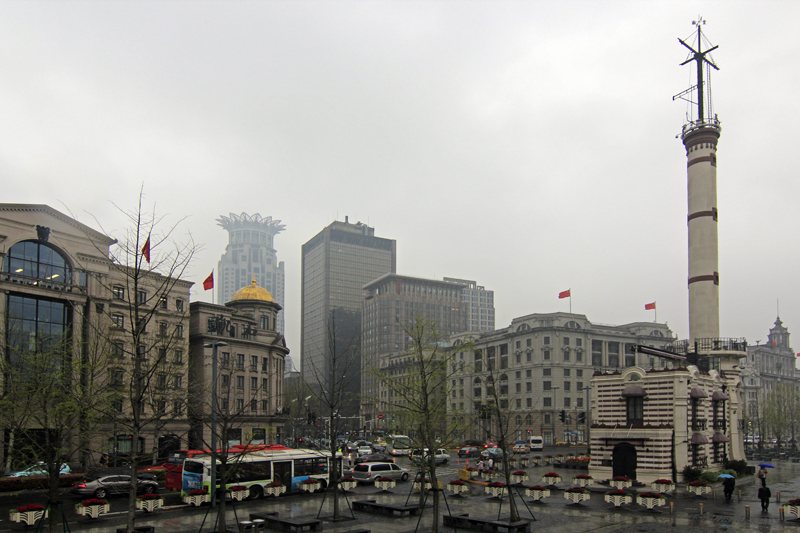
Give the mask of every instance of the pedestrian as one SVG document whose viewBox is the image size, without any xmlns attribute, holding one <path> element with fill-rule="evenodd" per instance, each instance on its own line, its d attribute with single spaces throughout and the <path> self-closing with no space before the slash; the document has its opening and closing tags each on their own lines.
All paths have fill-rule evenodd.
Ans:
<svg viewBox="0 0 800 533">
<path fill-rule="evenodd" d="M 100 466 L 102 467 L 106 467 L 108 463 L 108 455 L 107 453 L 103 453 L 101 456 L 100 461 Z"/>
<path fill-rule="evenodd" d="M 768 512 L 769 502 L 771 495 L 771 490 L 765 486 L 758 489 L 758 498 L 761 500 L 762 512 Z"/>
<path fill-rule="evenodd" d="M 723 480 L 724 493 L 726 502 L 730 502 L 735 488 L 735 478 L 731 477 Z"/>
<path fill-rule="evenodd" d="M 766 467 L 762 466 L 759 471 L 757 475 L 758 479 L 760 479 L 763 488 L 766 488 L 767 472 Z"/>
<path fill-rule="evenodd" d="M 487 467 L 489 470 L 493 470 L 494 462 L 493 458 L 491 457 L 490 456 L 487 462 Z"/>
<path fill-rule="evenodd" d="M 483 471 L 485 466 L 483 460 L 481 459 L 477 464 L 477 468 L 479 473 L 478 476 L 482 476 Z"/>
</svg>

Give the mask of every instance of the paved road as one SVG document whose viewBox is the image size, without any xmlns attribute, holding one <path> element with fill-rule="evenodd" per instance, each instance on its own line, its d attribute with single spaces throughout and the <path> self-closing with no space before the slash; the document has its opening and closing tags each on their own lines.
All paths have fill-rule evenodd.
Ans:
<svg viewBox="0 0 800 533">
<path fill-rule="evenodd" d="M 800 523 L 795 520 L 780 522 L 778 503 L 773 503 L 768 514 L 762 514 L 756 497 L 755 478 L 737 481 L 743 496 L 743 501 L 726 504 L 723 499 L 689 497 L 683 488 L 669 498 L 675 505 L 674 523 L 669 512 L 649 512 L 634 504 L 617 511 L 602 499 L 608 487 L 592 485 L 592 500 L 579 505 L 568 505 L 561 490 L 554 490 L 547 503 L 529 504 L 520 503 L 520 513 L 524 518 L 534 516 L 537 520 L 532 529 L 549 533 L 582 532 L 661 533 L 682 528 L 686 531 L 704 533 L 736 531 L 782 532 L 789 531 L 800 533 Z M 241 520 L 251 512 L 273 510 L 290 517 L 326 517 L 332 514 L 331 496 L 313 495 L 296 495 L 236 504 L 236 512 Z M 152 515 L 138 514 L 137 524 L 155 524 L 158 532 L 181 533 L 198 532 L 209 508 L 191 509 L 176 504 Z M 405 533 L 414 531 L 417 526 L 417 518 L 388 518 L 358 512 L 354 514 L 357 520 L 341 523 L 325 522 L 324 532 L 342 533 L 359 528 L 366 528 L 378 533 Z M 452 513 L 465 512 L 473 517 L 494 518 L 507 515 L 509 501 L 486 498 L 482 486 L 473 485 L 467 497 L 447 496 L 447 505 Z M 769 477 L 773 494 L 781 493 L 782 502 L 800 496 L 800 466 L 779 462 Z M 400 503 L 415 499 L 410 483 L 400 483 L 393 493 L 377 493 L 373 486 L 359 486 L 348 497 L 350 501 L 367 497 L 385 502 Z M 71 531 L 102 533 L 114 532 L 117 525 L 124 523 L 124 512 L 94 520 L 70 520 Z M 555 468 L 536 467 L 527 469 L 534 484 L 542 474 Z M 418 531 L 430 531 L 432 516 L 428 510 L 422 517 Z M 1 521 L 0 531 L 21 530 L 21 526 Z M 579 472 L 563 469 L 559 471 L 566 480 Z M 451 463 L 442 470 L 449 475 L 455 475 L 456 466 Z M 751 518 L 745 517 L 745 505 L 751 505 Z M 213 517 L 210 513 L 204 531 L 211 531 L 209 524 Z M 700 515 L 700 503 L 705 511 Z"/>
</svg>

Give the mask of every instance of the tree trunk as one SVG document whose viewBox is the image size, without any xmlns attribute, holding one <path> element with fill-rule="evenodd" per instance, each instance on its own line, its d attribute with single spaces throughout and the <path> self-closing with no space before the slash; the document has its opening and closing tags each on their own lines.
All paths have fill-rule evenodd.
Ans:
<svg viewBox="0 0 800 533">
<path fill-rule="evenodd" d="M 49 525 L 49 531 L 56 532 L 58 527 L 58 520 L 60 515 L 59 510 L 60 503 L 59 496 L 59 477 L 60 463 L 59 468 L 55 472 L 51 471 L 49 475 L 48 485 L 49 515 L 48 521 Z"/>
</svg>

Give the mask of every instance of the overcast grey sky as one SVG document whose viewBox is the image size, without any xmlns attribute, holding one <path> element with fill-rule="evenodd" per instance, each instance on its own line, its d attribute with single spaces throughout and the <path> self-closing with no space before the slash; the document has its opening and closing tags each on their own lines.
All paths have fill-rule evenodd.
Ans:
<svg viewBox="0 0 800 533">
<path fill-rule="evenodd" d="M 544 2 L 198 1 L 14 2 L 0 2 L 0 170 L 4 202 L 45 203 L 119 236 L 125 222 L 110 202 L 132 209 L 143 185 L 147 203 L 182 225 L 203 247 L 190 270 L 194 300 L 212 300 L 200 285 L 223 254 L 228 234 L 214 222 L 221 214 L 248 212 L 281 219 L 287 227 L 274 243 L 287 270 L 286 335 L 295 359 L 300 351 L 300 246 L 327 224 L 347 216 L 375 227 L 376 235 L 397 240 L 398 273 L 423 277 L 463 277 L 494 290 L 498 328 L 521 315 L 569 310 L 569 301 L 556 299 L 559 291 L 572 289 L 572 311 L 610 325 L 654 319 L 643 305 L 656 300 L 659 321 L 666 321 L 682 339 L 688 334 L 686 158 L 679 138 L 687 106 L 671 98 L 691 85 L 692 67 L 678 65 L 688 57 L 676 38 L 690 38 L 698 14 L 707 19 L 706 36 L 720 48 L 712 55 L 721 70 L 713 75 L 714 107 L 723 127 L 718 153 L 718 178 L 722 335 L 764 341 L 778 311 L 791 333 L 800 334 L 800 292 L 796 265 L 800 224 L 796 164 L 800 135 L 799 2 L 562 1 Z"/>
</svg>

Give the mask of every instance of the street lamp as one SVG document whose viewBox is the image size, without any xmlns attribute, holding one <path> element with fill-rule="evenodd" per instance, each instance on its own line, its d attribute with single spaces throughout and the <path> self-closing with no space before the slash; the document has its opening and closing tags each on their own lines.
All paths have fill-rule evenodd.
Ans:
<svg viewBox="0 0 800 533">
<path fill-rule="evenodd" d="M 226 342 L 214 339 L 209 343 L 204 344 L 204 347 L 212 347 L 212 384 L 213 388 L 211 412 L 212 423 L 211 446 L 212 451 L 211 472 L 211 490 L 210 488 L 211 508 L 215 507 L 216 478 L 217 438 L 217 411 L 218 407 L 217 390 L 218 354 L 218 346 L 229 346 Z"/>
<path fill-rule="evenodd" d="M 591 388 L 590 385 L 582 388 L 581 391 L 584 391 L 586 394 L 586 402 L 585 406 L 586 412 L 585 418 L 586 428 L 585 441 L 587 445 L 587 449 L 590 445 L 590 434 L 589 436 L 590 428 L 590 413 L 589 392 Z"/>
<path fill-rule="evenodd" d="M 556 392 L 560 387 L 551 387 L 553 394 L 553 417 L 552 421 L 553 425 L 553 432 L 551 445 L 553 445 L 557 442 L 556 437 L 556 408 L 557 400 L 556 402 L 557 397 Z"/>
</svg>

